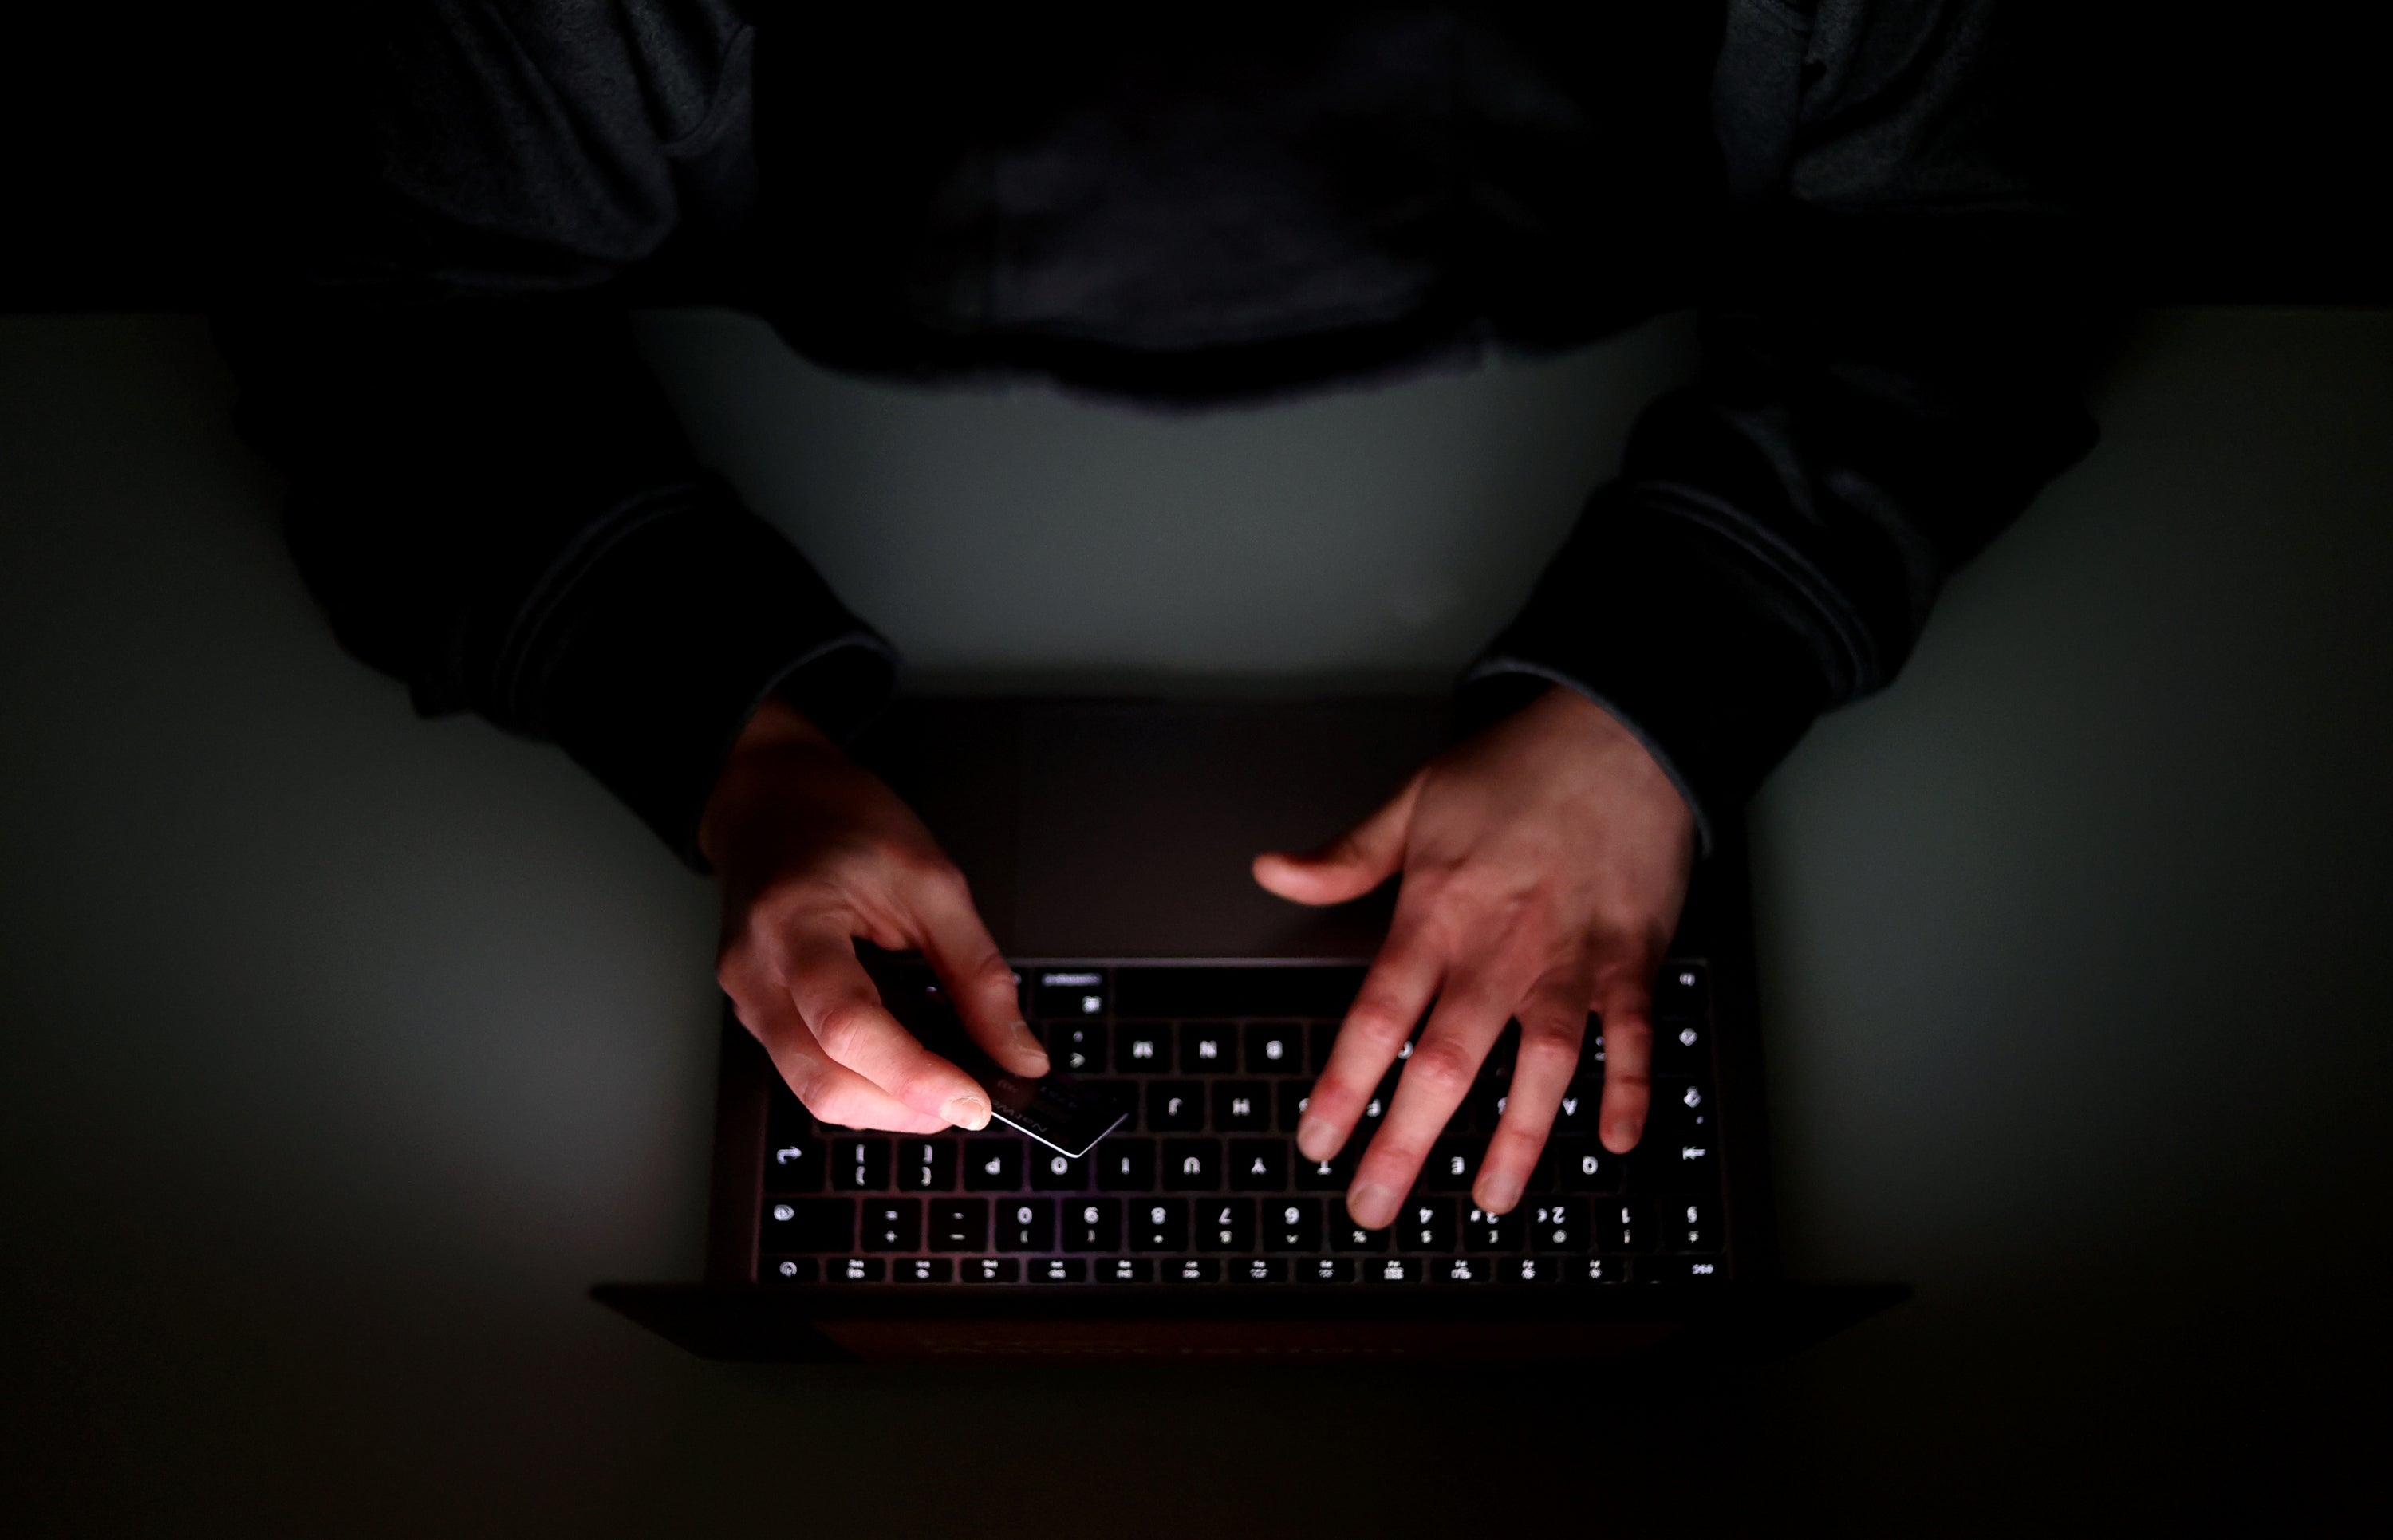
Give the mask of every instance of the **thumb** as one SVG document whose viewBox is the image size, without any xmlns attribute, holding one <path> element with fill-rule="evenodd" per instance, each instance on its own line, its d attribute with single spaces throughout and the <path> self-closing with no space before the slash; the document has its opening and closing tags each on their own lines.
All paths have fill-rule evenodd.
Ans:
<svg viewBox="0 0 2393 1540">
<path fill-rule="evenodd" d="M 1271 851 L 1255 856 L 1251 869 L 1257 883 L 1276 895 L 1304 905 L 1340 904 L 1367 893 L 1398 871 L 1420 777 L 1417 775 L 1383 806 L 1331 843 L 1301 855 Z"/>
</svg>

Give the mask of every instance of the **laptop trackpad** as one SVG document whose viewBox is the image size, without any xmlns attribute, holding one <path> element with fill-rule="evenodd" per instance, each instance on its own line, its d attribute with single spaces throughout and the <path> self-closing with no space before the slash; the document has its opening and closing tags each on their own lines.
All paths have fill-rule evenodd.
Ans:
<svg viewBox="0 0 2393 1540">
<path fill-rule="evenodd" d="M 1329 840 L 1379 805 L 1442 743 L 1445 701 L 1392 700 L 1228 705 L 1028 705 L 1023 710 L 1013 916 L 1016 950 L 1027 956 L 1200 957 L 1368 957 L 1385 932 L 1393 888 L 1347 906 L 1312 910 L 1265 894 L 1251 879 L 1249 860 L 1263 849 L 1306 849 Z"/>
</svg>

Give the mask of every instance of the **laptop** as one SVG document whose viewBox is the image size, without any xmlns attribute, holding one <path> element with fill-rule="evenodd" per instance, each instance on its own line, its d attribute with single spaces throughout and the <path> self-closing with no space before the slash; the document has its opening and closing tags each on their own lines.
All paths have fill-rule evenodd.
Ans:
<svg viewBox="0 0 2393 1540">
<path fill-rule="evenodd" d="M 1746 1358 L 1791 1351 L 1903 1298 L 1898 1285 L 1794 1285 L 1775 1266 L 1744 845 L 1731 829 L 1700 868 L 1657 986 L 1654 1113 L 1638 1149 L 1617 1157 L 1594 1138 L 1604 1047 L 1591 1018 L 1580 1071 L 1529 1191 L 1512 1213 L 1489 1216 L 1471 1203 L 1471 1174 L 1504 1099 L 1510 1027 L 1392 1225 L 1374 1233 L 1353 1226 L 1342 1195 L 1387 1089 L 1337 1160 L 1309 1163 L 1294 1147 L 1296 1118 L 1392 914 L 1393 887 L 1345 907 L 1308 910 L 1264 894 L 1248 876 L 1252 853 L 1316 845 L 1372 809 L 1451 736 L 1443 698 L 1229 702 L 934 698 L 902 700 L 854 749 L 915 807 L 967 876 L 1073 1106 L 1020 1108 L 985 1130 L 919 1138 L 824 1126 L 795 1101 L 748 1033 L 725 1012 L 705 1275 L 698 1283 L 600 1285 L 595 1298 L 687 1349 L 715 1358 L 800 1361 L 1314 1362 Z M 919 959 L 867 953 L 885 1004 L 935 1046 L 960 1040 L 952 1013 Z"/>
</svg>

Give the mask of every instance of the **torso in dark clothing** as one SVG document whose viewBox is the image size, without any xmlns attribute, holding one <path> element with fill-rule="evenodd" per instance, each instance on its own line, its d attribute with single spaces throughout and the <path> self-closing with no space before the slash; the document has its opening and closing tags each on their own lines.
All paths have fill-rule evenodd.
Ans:
<svg viewBox="0 0 2393 1540">
<path fill-rule="evenodd" d="M 767 7 L 756 32 L 753 89 L 758 192 L 744 296 L 811 356 L 843 368 L 918 375 L 1027 372 L 1131 396 L 1187 399 L 1251 396 L 1503 346 L 1538 348 L 1585 341 L 1690 297 L 1684 273 L 1722 187 L 1706 93 L 1720 22 L 1706 7 L 1654 7 L 1563 22 L 1529 7 L 1234 6 L 1092 24 L 1060 6 L 981 9 L 934 23 L 894 6 L 830 20 Z"/>
</svg>

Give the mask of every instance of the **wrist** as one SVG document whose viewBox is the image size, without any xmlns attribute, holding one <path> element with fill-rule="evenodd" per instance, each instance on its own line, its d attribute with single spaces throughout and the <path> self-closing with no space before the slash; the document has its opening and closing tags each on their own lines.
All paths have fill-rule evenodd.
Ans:
<svg viewBox="0 0 2393 1540">
<path fill-rule="evenodd" d="M 1643 737 L 1615 712 L 1576 689 L 1557 682 L 1523 709 L 1523 714 L 1537 714 L 1589 751 L 1590 763 L 1602 763 L 1616 767 L 1606 778 L 1615 780 L 1624 774 L 1642 803 L 1656 816 L 1670 823 L 1692 849 L 1699 835 L 1693 802 Z"/>
<path fill-rule="evenodd" d="M 804 714 L 778 695 L 768 695 L 753 712 L 734 743 L 731 756 L 779 747 L 791 743 L 804 743 L 835 749 L 836 743 Z"/>
<path fill-rule="evenodd" d="M 748 799 L 746 793 L 760 778 L 760 769 L 768 763 L 814 753 L 839 754 L 838 745 L 798 710 L 778 696 L 768 696 L 754 711 L 733 743 L 701 812 L 695 841 L 700 855 L 720 870 L 719 845 L 727 828 L 736 823 Z"/>
</svg>

